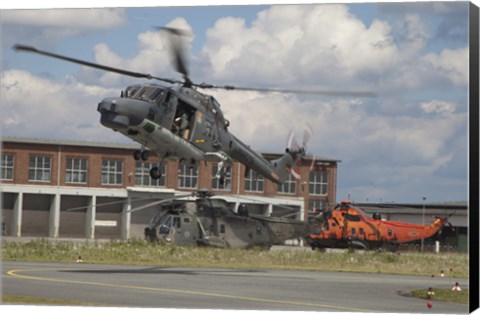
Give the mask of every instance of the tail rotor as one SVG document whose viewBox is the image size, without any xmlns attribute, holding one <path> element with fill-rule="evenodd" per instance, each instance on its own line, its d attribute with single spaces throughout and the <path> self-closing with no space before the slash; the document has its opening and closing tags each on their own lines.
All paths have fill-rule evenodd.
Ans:
<svg viewBox="0 0 480 315">
<path fill-rule="evenodd" d="M 298 142 L 292 130 L 289 134 L 287 148 L 287 153 L 288 151 L 294 160 L 294 162 L 290 170 L 290 174 L 299 181 L 301 179 L 300 168 L 304 157 L 306 153 L 306 149 L 307 145 L 313 134 L 313 128 L 307 123 L 304 128 L 303 138 L 301 147 Z"/>
</svg>

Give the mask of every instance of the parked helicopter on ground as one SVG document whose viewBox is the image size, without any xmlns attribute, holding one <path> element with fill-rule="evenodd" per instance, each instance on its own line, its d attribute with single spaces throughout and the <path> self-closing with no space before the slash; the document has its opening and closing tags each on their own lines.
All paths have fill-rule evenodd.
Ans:
<svg viewBox="0 0 480 315">
<path fill-rule="evenodd" d="M 157 242 L 175 243 L 177 245 L 193 245 L 226 248 L 250 248 L 254 247 L 269 248 L 273 245 L 282 245 L 287 240 L 302 238 L 306 233 L 306 222 L 298 220 L 249 214 L 246 204 L 241 204 L 235 214 L 224 199 L 212 198 L 213 194 L 207 191 L 199 190 L 194 199 L 187 200 L 180 197 L 163 203 L 160 211 L 153 218 L 149 226 L 145 228 L 145 238 L 150 241 Z"/>
<path fill-rule="evenodd" d="M 362 210 L 345 200 L 335 207 L 333 211 L 329 211 L 321 212 L 316 218 L 317 224 L 310 224 L 310 233 L 305 239 L 312 249 L 335 248 L 370 249 L 384 248 L 391 251 L 396 250 L 400 244 L 414 241 L 431 237 L 441 230 L 444 225 L 448 223 L 448 218 L 436 218 L 434 222 L 430 225 L 422 225 L 396 221 L 382 220 L 380 214 L 376 213 L 371 217 Z"/>
<path fill-rule="evenodd" d="M 101 115 L 101 124 L 120 133 L 142 145 L 142 149 L 134 153 L 135 160 L 147 160 L 149 153 L 148 148 L 153 151 L 163 160 L 176 159 L 195 167 L 200 161 L 214 161 L 219 162 L 217 177 L 223 182 L 225 175 L 226 166 L 231 165 L 235 159 L 246 166 L 246 175 L 251 169 L 277 184 L 283 183 L 288 177 L 295 166 L 305 154 L 306 139 L 301 146 L 288 147 L 284 155 L 275 161 L 268 161 L 228 131 L 229 122 L 224 116 L 216 99 L 209 95 L 201 93 L 196 89 L 248 90 L 252 91 L 309 94 L 348 97 L 373 97 L 374 93 L 368 92 L 321 91 L 286 90 L 236 87 L 228 85 L 222 86 L 204 83 L 196 84 L 189 77 L 181 37 L 186 35 L 183 30 L 163 27 L 159 28 L 168 35 L 176 71 L 183 75 L 183 81 L 155 76 L 111 67 L 61 55 L 24 45 L 15 45 L 14 50 L 34 53 L 106 71 L 137 78 L 152 79 L 173 84 L 169 87 L 156 84 L 137 84 L 129 86 L 117 97 L 106 98 L 99 103 L 97 109 Z M 159 179 L 162 175 L 158 167 L 153 167 L 150 172 L 152 179 Z M 298 177 L 293 171 L 293 176 Z"/>
</svg>

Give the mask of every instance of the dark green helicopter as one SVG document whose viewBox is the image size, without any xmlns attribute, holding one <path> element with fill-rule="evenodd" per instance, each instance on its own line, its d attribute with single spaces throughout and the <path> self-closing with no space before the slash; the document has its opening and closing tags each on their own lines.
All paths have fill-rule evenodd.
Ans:
<svg viewBox="0 0 480 315">
<path fill-rule="evenodd" d="M 307 222 L 299 220 L 289 219 L 282 217 L 268 217 L 260 215 L 250 214 L 246 204 L 240 204 L 236 212 L 231 209 L 226 200 L 219 198 L 212 198 L 213 194 L 206 190 L 199 190 L 194 196 L 188 195 L 160 201 L 156 201 L 129 211 L 133 212 L 149 207 L 162 204 L 159 211 L 152 219 L 149 225 L 144 231 L 146 239 L 153 242 L 172 243 L 181 246 L 187 245 L 226 248 L 248 248 L 257 247 L 269 249 L 273 245 L 283 245 L 286 240 L 292 240 L 301 238 L 307 235 Z"/>
<path fill-rule="evenodd" d="M 147 148 L 156 153 L 162 160 L 173 159 L 195 166 L 201 161 L 219 162 L 217 177 L 223 183 L 227 166 L 231 165 L 235 160 L 247 166 L 245 174 L 251 169 L 277 184 L 282 184 L 305 154 L 305 142 L 300 146 L 288 147 L 284 155 L 273 161 L 268 161 L 228 131 L 229 122 L 224 116 L 218 102 L 214 97 L 199 92 L 198 89 L 216 89 L 309 94 L 350 97 L 373 97 L 374 93 L 366 92 L 319 91 L 286 90 L 236 87 L 227 85 L 221 86 L 204 83 L 197 84 L 190 79 L 184 56 L 184 49 L 180 38 L 186 34 L 183 30 L 160 27 L 168 36 L 176 71 L 183 75 L 183 81 L 165 78 L 111 67 L 65 56 L 24 45 L 15 45 L 14 50 L 34 53 L 106 71 L 133 77 L 170 83 L 171 87 L 151 83 L 131 85 L 121 92 L 121 96 L 106 98 L 99 103 L 97 108 L 101 116 L 100 122 L 104 126 L 119 132 L 142 145 L 142 149 L 135 152 L 133 157 L 137 160 L 147 160 L 149 156 Z M 162 175 L 158 167 L 153 167 L 150 172 L 152 179 L 159 179 Z M 295 177 L 299 176 L 292 172 Z"/>
</svg>

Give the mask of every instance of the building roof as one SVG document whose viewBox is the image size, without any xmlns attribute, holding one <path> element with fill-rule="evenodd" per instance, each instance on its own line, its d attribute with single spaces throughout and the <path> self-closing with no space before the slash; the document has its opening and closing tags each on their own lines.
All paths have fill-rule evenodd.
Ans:
<svg viewBox="0 0 480 315">
<path fill-rule="evenodd" d="M 53 145 L 72 146 L 94 147 L 105 148 L 130 149 L 137 149 L 141 147 L 141 145 L 137 143 L 117 143 L 97 142 L 74 140 L 67 140 L 49 139 L 37 138 L 15 137 L 1 137 L 2 144 L 4 142 L 16 143 L 35 144 Z"/>
<path fill-rule="evenodd" d="M 365 210 L 366 212 L 371 213 L 375 212 L 388 213 L 410 213 L 415 214 L 422 213 L 424 209 L 426 214 L 433 213 L 440 213 L 449 214 L 458 212 L 459 214 L 468 212 L 468 202 L 457 202 L 455 203 L 434 203 L 422 204 L 386 203 L 354 203 L 354 205 Z"/>
</svg>

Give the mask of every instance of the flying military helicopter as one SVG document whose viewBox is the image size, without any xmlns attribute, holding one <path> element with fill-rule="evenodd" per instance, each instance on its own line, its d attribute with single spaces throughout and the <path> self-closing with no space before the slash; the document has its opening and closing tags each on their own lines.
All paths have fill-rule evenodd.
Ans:
<svg viewBox="0 0 480 315">
<path fill-rule="evenodd" d="M 119 132 L 141 145 L 141 150 L 134 152 L 134 160 L 147 160 L 149 156 L 149 149 L 157 154 L 161 160 L 176 159 L 195 167 L 201 161 L 212 161 L 219 162 L 217 177 L 222 183 L 225 177 L 226 167 L 236 160 L 246 166 L 246 175 L 250 169 L 255 171 L 275 183 L 282 184 L 305 154 L 305 142 L 300 146 L 290 147 L 285 150 L 285 154 L 275 161 L 269 161 L 234 136 L 228 129 L 230 123 L 224 116 L 219 103 L 213 96 L 201 93 L 199 89 L 215 89 L 272 92 L 307 94 L 348 97 L 374 97 L 372 92 L 322 91 L 287 90 L 239 87 L 228 85 L 223 86 L 204 83 L 195 83 L 190 79 L 183 48 L 182 40 L 187 34 L 183 30 L 165 27 L 158 27 L 167 35 L 173 57 L 175 70 L 183 76 L 183 80 L 165 78 L 112 67 L 41 50 L 31 46 L 17 44 L 13 47 L 17 51 L 29 52 L 62 60 L 105 71 L 142 79 L 155 80 L 172 84 L 168 86 L 152 83 L 132 84 L 122 91 L 120 97 L 111 97 L 103 99 L 98 105 L 97 109 L 101 116 L 100 121 L 103 126 Z M 158 179 L 163 175 L 157 166 L 150 169 L 150 176 L 154 179 Z"/>
<path fill-rule="evenodd" d="M 395 251 L 401 243 L 406 243 L 431 237 L 441 230 L 444 225 L 448 224 L 448 217 L 439 217 L 430 225 L 422 225 L 396 221 L 382 220 L 381 216 L 378 212 L 371 216 L 366 213 L 360 208 L 354 205 L 349 200 L 344 200 L 331 211 L 325 211 L 320 213 L 315 219 L 311 220 L 310 233 L 305 238 L 306 242 L 314 249 L 335 248 L 368 249 L 376 249 L 383 248 L 391 251 Z"/>
<path fill-rule="evenodd" d="M 240 204 L 235 213 L 225 200 L 220 198 L 213 198 L 213 194 L 206 190 L 199 190 L 194 196 L 186 195 L 167 200 L 158 201 L 136 208 L 131 209 L 130 212 L 138 211 L 144 208 L 162 204 L 160 210 L 152 219 L 148 227 L 144 229 L 145 238 L 150 241 L 157 242 L 173 243 L 181 246 L 185 245 L 217 247 L 222 248 L 248 248 L 257 247 L 269 249 L 273 245 L 281 245 L 287 240 L 302 238 L 306 235 L 307 223 L 303 221 L 278 217 L 267 217 L 253 214 L 249 214 L 247 204 Z"/>
</svg>

